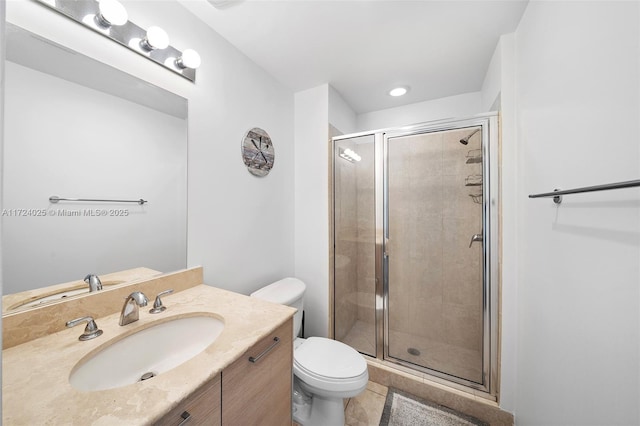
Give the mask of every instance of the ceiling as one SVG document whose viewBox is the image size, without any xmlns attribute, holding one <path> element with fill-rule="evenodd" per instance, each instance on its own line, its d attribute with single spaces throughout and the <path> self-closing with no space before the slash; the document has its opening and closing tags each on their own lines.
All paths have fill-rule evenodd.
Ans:
<svg viewBox="0 0 640 426">
<path fill-rule="evenodd" d="M 490 61 L 500 36 L 515 30 L 527 4 L 526 0 L 419 1 L 385 0 L 249 0 L 245 1 L 203 0 L 181 0 L 182 4 L 279 81 L 296 92 L 326 83 L 334 87 L 357 114 L 480 90 Z M 407 95 L 397 98 L 388 95 L 388 91 L 395 86 L 407 86 L 411 89 Z"/>
</svg>

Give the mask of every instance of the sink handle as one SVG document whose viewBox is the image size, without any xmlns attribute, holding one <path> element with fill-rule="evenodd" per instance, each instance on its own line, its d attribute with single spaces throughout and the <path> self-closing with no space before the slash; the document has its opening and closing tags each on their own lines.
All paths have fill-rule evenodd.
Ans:
<svg viewBox="0 0 640 426">
<path fill-rule="evenodd" d="M 82 341 L 90 340 L 99 336 L 102 335 L 103 331 L 99 329 L 94 319 L 90 316 L 86 316 L 69 321 L 66 323 L 66 327 L 70 328 L 75 326 L 83 322 L 88 322 L 82 335 L 80 335 L 78 339 Z"/>
<path fill-rule="evenodd" d="M 166 308 L 163 304 L 161 298 L 161 296 L 172 293 L 174 289 L 171 289 L 160 292 L 156 297 L 154 303 L 153 308 L 149 310 L 149 313 L 154 314 L 162 312 L 167 309 Z"/>
</svg>

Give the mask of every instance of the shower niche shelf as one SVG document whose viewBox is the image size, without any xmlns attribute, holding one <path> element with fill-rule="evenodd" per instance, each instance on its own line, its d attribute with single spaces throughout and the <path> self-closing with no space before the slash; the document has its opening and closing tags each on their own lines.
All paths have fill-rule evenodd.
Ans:
<svg viewBox="0 0 640 426">
<path fill-rule="evenodd" d="M 482 161 L 482 150 L 480 149 L 475 149 L 468 151 L 466 155 L 466 163 L 468 164 L 472 164 L 481 163 Z"/>
<path fill-rule="evenodd" d="M 482 175 L 470 175 L 465 178 L 465 186 L 481 186 L 483 182 L 483 178 Z"/>
</svg>

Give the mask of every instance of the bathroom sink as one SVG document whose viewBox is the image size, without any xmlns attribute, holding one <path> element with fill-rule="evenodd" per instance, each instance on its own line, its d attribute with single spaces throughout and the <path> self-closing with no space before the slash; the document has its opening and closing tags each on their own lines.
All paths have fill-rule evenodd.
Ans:
<svg viewBox="0 0 640 426">
<path fill-rule="evenodd" d="M 194 357 L 213 343 L 221 333 L 225 323 L 220 319 L 211 316 L 197 315 L 199 316 L 182 317 L 159 323 L 155 323 L 150 326 L 107 345 L 103 349 L 80 361 L 71 372 L 69 382 L 75 388 L 82 391 L 95 391 L 121 387 L 152 378 L 176 367 Z"/>
<path fill-rule="evenodd" d="M 89 293 L 88 287 L 84 283 L 75 287 L 63 290 L 50 294 L 44 295 L 40 297 L 28 299 L 10 307 L 9 310 L 20 309 L 38 306 L 46 303 L 64 299 L 65 298 L 82 294 Z M 103 288 L 123 283 L 124 281 L 113 280 L 102 282 Z"/>
</svg>

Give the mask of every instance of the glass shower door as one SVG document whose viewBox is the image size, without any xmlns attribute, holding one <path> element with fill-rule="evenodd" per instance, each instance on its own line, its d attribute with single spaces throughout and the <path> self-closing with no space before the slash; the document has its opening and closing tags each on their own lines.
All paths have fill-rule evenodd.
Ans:
<svg viewBox="0 0 640 426">
<path fill-rule="evenodd" d="M 476 126 L 443 131 L 390 135 L 386 139 L 387 164 L 386 168 L 387 202 L 385 207 L 387 216 L 387 307 L 385 317 L 385 358 L 442 376 L 453 376 L 472 383 L 483 384 L 483 334 L 484 330 L 483 295 L 483 191 L 482 126 Z"/>
<path fill-rule="evenodd" d="M 375 190 L 374 135 L 368 135 L 337 140 L 334 146 L 333 164 L 334 206 L 334 249 L 333 253 L 334 273 L 334 339 L 344 342 L 362 353 L 376 357 L 376 319 L 375 304 L 376 300 L 375 269 L 376 262 L 375 241 L 376 236 L 375 219 Z"/>
</svg>

